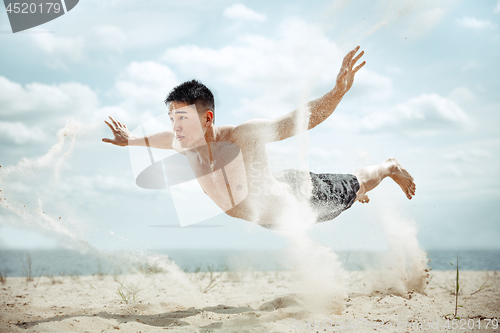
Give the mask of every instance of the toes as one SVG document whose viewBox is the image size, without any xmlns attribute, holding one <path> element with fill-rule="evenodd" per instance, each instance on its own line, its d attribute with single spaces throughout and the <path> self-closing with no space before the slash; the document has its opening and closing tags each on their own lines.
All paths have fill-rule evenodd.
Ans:
<svg viewBox="0 0 500 333">
<path fill-rule="evenodd" d="M 412 195 L 416 194 L 415 193 L 415 189 L 411 187 L 408 187 L 407 192 L 408 193 Z"/>
</svg>

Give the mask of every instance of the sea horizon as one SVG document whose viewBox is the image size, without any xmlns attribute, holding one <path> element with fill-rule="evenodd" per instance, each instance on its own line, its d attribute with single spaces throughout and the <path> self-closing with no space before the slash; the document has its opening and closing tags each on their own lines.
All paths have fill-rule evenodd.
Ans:
<svg viewBox="0 0 500 333">
<path fill-rule="evenodd" d="M 98 254 L 89 252 L 84 253 L 77 250 L 58 248 L 54 249 L 0 249 L 0 272 L 10 277 L 24 277 L 30 269 L 32 275 L 40 276 L 47 275 L 108 275 L 125 274 L 139 270 L 153 269 L 161 270 L 161 268 L 150 267 L 148 258 L 156 257 L 161 258 L 167 263 L 172 261 L 182 270 L 186 272 L 207 271 L 242 271 L 246 270 L 261 271 L 278 271 L 290 269 L 293 265 L 293 261 L 285 249 L 173 249 L 100 251 Z M 460 270 L 493 271 L 500 270 L 500 250 L 479 250 L 426 250 L 429 268 L 440 271 L 455 270 L 456 261 L 458 256 Z M 349 271 L 360 271 L 370 269 L 376 269 L 380 254 L 388 255 L 386 251 L 336 251 L 343 268 Z"/>
</svg>

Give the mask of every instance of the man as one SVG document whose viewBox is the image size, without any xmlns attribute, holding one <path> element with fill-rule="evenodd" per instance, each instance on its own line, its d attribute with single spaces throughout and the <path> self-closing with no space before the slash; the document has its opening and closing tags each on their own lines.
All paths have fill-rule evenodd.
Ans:
<svg viewBox="0 0 500 333">
<path fill-rule="evenodd" d="M 352 86 L 355 74 L 366 62 L 354 67 L 364 52 L 357 54 L 359 46 L 345 56 L 333 90 L 318 99 L 308 103 L 309 116 L 302 110 L 297 110 L 273 120 L 259 119 L 250 120 L 238 126 L 226 125 L 214 126 L 214 98 L 209 89 L 197 81 L 186 82 L 174 88 L 165 101 L 168 105 L 172 131 L 166 131 L 142 138 L 133 136 L 124 124 L 110 117 L 111 122 L 105 121 L 112 131 L 115 138 L 102 140 L 119 146 L 146 146 L 163 149 L 173 149 L 185 155 L 202 189 L 214 202 L 230 216 L 256 222 L 262 226 L 270 228 L 278 227 L 280 219 L 295 201 L 308 202 L 315 216 L 316 222 L 331 220 L 350 207 L 356 200 L 366 204 L 369 200 L 366 193 L 372 190 L 386 177 L 390 177 L 398 184 L 409 199 L 414 195 L 416 187 L 411 176 L 393 157 L 379 164 L 361 168 L 352 175 L 317 174 L 296 170 L 288 170 L 272 175 L 269 169 L 265 143 L 282 140 L 317 126 L 332 114 L 343 97 Z"/>
</svg>

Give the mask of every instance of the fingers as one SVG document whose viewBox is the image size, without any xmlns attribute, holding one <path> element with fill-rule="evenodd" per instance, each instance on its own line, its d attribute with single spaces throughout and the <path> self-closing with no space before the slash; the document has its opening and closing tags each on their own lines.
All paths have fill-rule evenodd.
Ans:
<svg viewBox="0 0 500 333">
<path fill-rule="evenodd" d="M 337 74 L 337 78 L 336 80 L 339 84 L 339 82 L 343 82 L 344 81 L 346 77 L 348 72 L 347 69 L 342 69 L 342 67 L 338 75 Z"/>
<path fill-rule="evenodd" d="M 107 143 L 111 143 L 114 144 L 115 143 L 114 140 L 107 138 L 103 138 L 102 141 Z"/>
<path fill-rule="evenodd" d="M 366 64 L 366 61 L 362 61 L 364 62 L 362 63 L 356 67 L 353 71 L 355 73 L 360 69 Z"/>
<path fill-rule="evenodd" d="M 363 56 L 364 52 L 363 50 L 362 52 L 353 59 L 354 55 L 359 51 L 360 47 L 361 46 L 357 46 L 357 47 L 348 53 L 347 54 L 344 58 L 343 60 L 342 67 L 346 67 L 351 68 L 355 65 L 358 60 Z"/>
<path fill-rule="evenodd" d="M 351 61 L 351 67 L 355 65 L 355 64 L 361 57 L 364 53 L 364 51 L 363 51 Z"/>
<path fill-rule="evenodd" d="M 105 119 L 104 121 L 110 128 L 114 133 L 116 130 L 114 126 L 107 121 Z"/>
<path fill-rule="evenodd" d="M 112 120 L 116 127 L 119 127 L 126 128 L 126 125 L 125 125 L 117 120 L 116 120 L 110 116 L 108 117 Z"/>
<path fill-rule="evenodd" d="M 353 50 L 347 53 L 343 60 L 342 66 L 345 67 L 347 67 L 350 63 L 352 59 L 352 58 L 359 48 L 359 46 Z"/>
<path fill-rule="evenodd" d="M 110 116 L 109 117 L 112 121 L 115 126 L 118 127 L 119 127 L 118 122 Z"/>
</svg>

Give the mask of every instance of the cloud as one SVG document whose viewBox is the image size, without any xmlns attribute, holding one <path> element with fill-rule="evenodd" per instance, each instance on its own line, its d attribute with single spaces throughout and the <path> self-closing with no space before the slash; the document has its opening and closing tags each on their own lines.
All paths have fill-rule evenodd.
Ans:
<svg viewBox="0 0 500 333">
<path fill-rule="evenodd" d="M 233 43 L 218 49 L 193 45 L 188 45 L 167 49 L 163 56 L 162 60 L 172 65 L 186 76 L 204 79 L 238 90 L 239 97 L 238 108 L 233 111 L 235 115 L 245 115 L 273 117 L 291 111 L 307 101 L 334 88 L 336 78 L 343 56 L 348 51 L 343 51 L 318 28 L 299 19 L 287 19 L 280 25 L 275 38 L 249 34 L 240 37 Z M 389 78 L 364 69 L 357 74 L 356 85 L 357 94 L 367 94 L 384 98 L 392 93 L 392 84 Z"/>
<path fill-rule="evenodd" d="M 0 121 L 0 141 L 6 141 L 10 143 L 23 144 L 29 142 L 37 142 L 45 140 L 46 135 L 40 128 L 36 127 L 31 127 L 31 128 L 20 122 L 8 122 Z"/>
<path fill-rule="evenodd" d="M 224 11 L 223 15 L 228 18 L 235 20 L 254 21 L 262 22 L 266 20 L 266 16 L 258 13 L 250 9 L 242 4 L 235 4 L 226 8 Z"/>
<path fill-rule="evenodd" d="M 32 34 L 30 35 L 36 45 L 41 51 L 50 56 L 49 60 L 47 60 L 47 66 L 54 68 L 64 68 L 66 63 L 73 63 L 78 62 L 83 58 L 84 44 L 84 38 L 80 36 L 72 38 L 55 36 L 50 33 L 42 33 L 40 34 Z"/>
<path fill-rule="evenodd" d="M 193 45 L 188 45 L 169 49 L 164 53 L 163 60 L 175 64 L 183 71 L 191 75 L 197 73 L 202 76 L 216 76 L 222 81 L 229 84 L 252 89 L 264 86 L 268 88 L 284 83 L 291 84 L 290 80 L 309 81 L 326 66 L 331 65 L 333 60 L 340 61 L 342 54 L 336 44 L 328 39 L 319 28 L 298 20 L 288 20 L 280 26 L 277 38 L 271 38 L 259 35 L 246 35 L 239 37 L 235 43 L 223 47 L 219 49 L 205 48 Z M 337 72 L 329 75 L 330 80 L 336 77 Z"/>
<path fill-rule="evenodd" d="M 464 17 L 460 19 L 457 19 L 458 24 L 459 24 L 464 27 L 478 30 L 489 29 L 493 29 L 497 26 L 488 20 L 481 20 L 474 17 Z"/>
<path fill-rule="evenodd" d="M 26 123 L 34 122 L 42 120 L 49 120 L 55 117 L 77 115 L 84 114 L 94 110 L 98 105 L 98 98 L 96 93 L 92 89 L 85 85 L 74 82 L 63 83 L 55 85 L 49 85 L 38 83 L 30 83 L 23 86 L 4 77 L 0 76 L 0 105 L 0 116 L 5 119 L 16 120 L 22 120 Z"/>
<path fill-rule="evenodd" d="M 119 51 L 123 49 L 127 44 L 128 38 L 124 31 L 120 27 L 113 25 L 102 25 L 100 26 L 95 26 L 92 30 L 95 36 L 95 43 L 100 47 Z"/>
<path fill-rule="evenodd" d="M 483 146 L 472 143 L 463 148 L 457 147 L 454 149 L 446 149 L 449 150 L 441 155 L 441 160 L 439 163 L 439 175 L 445 177 L 462 177 L 466 175 L 469 176 L 485 176 L 493 174 L 498 170 L 498 161 L 490 150 L 484 148 Z M 479 178 L 475 177 L 475 185 L 486 180 L 486 178 Z M 491 179 L 488 179 L 487 183 L 491 183 Z"/>
<path fill-rule="evenodd" d="M 487 150 L 480 148 L 474 147 L 476 148 L 462 149 L 458 150 L 444 155 L 443 157 L 446 161 L 451 162 L 476 162 L 479 160 L 491 159 L 493 156 L 493 154 Z"/>
<path fill-rule="evenodd" d="M 458 103 L 464 103 L 473 101 L 475 98 L 475 96 L 468 88 L 464 87 L 458 87 L 454 89 L 448 94 L 449 98 L 454 101 Z"/>
<path fill-rule="evenodd" d="M 151 61 L 143 62 L 132 62 L 120 73 L 114 85 L 113 92 L 119 96 L 123 101 L 119 106 L 128 111 L 133 111 L 142 112 L 150 110 L 160 110 L 165 108 L 164 101 L 169 91 L 179 83 L 176 75 L 171 69 L 164 65 Z"/>
<path fill-rule="evenodd" d="M 64 182 L 59 185 L 58 188 L 63 194 L 68 195 L 74 193 L 75 189 L 79 189 L 80 194 L 85 195 L 90 198 L 101 197 L 104 193 L 102 192 L 111 192 L 119 193 L 130 193 L 137 192 L 137 187 L 130 177 L 122 176 L 97 174 L 92 176 L 82 175 L 75 175 L 67 177 Z"/>
<path fill-rule="evenodd" d="M 360 122 L 360 130 L 363 132 L 393 132 L 404 133 L 410 135 L 432 135 L 442 131 L 453 129 L 466 130 L 471 130 L 473 127 L 473 120 L 456 103 L 449 99 L 435 94 L 425 94 L 410 99 L 406 102 L 398 105 L 389 111 L 383 112 L 374 112 L 363 118 Z"/>
<path fill-rule="evenodd" d="M 425 2 L 415 5 L 418 9 L 414 14 L 409 17 L 405 17 L 405 24 L 400 31 L 401 35 L 413 39 L 420 38 L 429 34 L 445 16 L 447 6 L 446 1 L 437 2 L 431 1 L 433 2 Z M 413 7 L 413 4 L 407 7 Z"/>
<path fill-rule="evenodd" d="M 495 13 L 499 13 L 500 11 L 500 0 L 497 0 L 497 3 L 494 9 L 494 11 Z"/>
<path fill-rule="evenodd" d="M 364 99 L 381 100 L 385 100 L 392 96 L 393 90 L 392 80 L 391 78 L 377 73 L 364 68 L 357 73 L 355 78 L 355 82 L 348 95 L 350 99 L 362 97 Z"/>
</svg>

